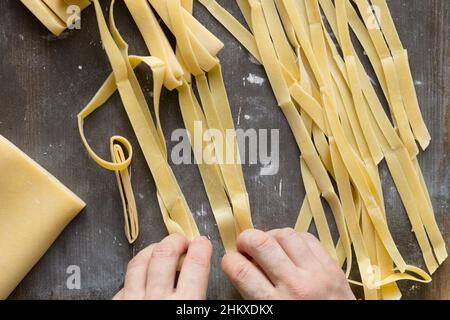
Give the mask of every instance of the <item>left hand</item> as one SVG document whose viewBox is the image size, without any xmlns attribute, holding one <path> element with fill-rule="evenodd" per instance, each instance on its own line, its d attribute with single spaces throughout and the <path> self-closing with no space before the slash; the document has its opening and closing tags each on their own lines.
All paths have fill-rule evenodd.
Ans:
<svg viewBox="0 0 450 320">
<path fill-rule="evenodd" d="M 204 300 L 206 296 L 212 251 L 212 246 L 210 241 L 205 237 L 199 237 L 190 242 L 183 236 L 178 234 L 174 234 L 167 237 L 159 243 L 151 245 L 139 253 L 129 262 L 126 273 L 124 287 L 115 295 L 114 300 Z M 180 257 L 186 253 L 186 255 L 178 279 L 177 283 L 175 283 L 176 275 Z"/>
</svg>

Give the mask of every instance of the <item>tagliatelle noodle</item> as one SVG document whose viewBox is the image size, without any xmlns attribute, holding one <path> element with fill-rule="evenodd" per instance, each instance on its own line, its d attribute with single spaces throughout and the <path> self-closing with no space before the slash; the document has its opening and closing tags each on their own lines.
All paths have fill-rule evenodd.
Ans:
<svg viewBox="0 0 450 320">
<path fill-rule="evenodd" d="M 278 15 L 277 9 L 275 4 L 273 0 L 261 0 L 261 5 L 264 13 L 266 17 L 266 21 L 276 53 L 280 62 L 288 73 L 295 79 L 299 80 L 299 69 L 297 65 L 297 58 L 284 31 L 281 19 Z"/>
<path fill-rule="evenodd" d="M 64 0 L 64 2 L 68 5 L 76 5 L 80 7 L 81 8 L 85 8 L 90 5 L 90 0 Z"/>
<path fill-rule="evenodd" d="M 338 32 L 342 50 L 344 55 L 346 68 L 351 92 L 358 117 L 360 124 L 364 128 L 363 133 L 366 139 L 372 157 L 377 164 L 382 160 L 383 156 L 381 149 L 373 131 L 374 130 L 370 122 L 367 113 L 369 111 L 362 108 L 364 98 L 360 84 L 359 77 L 355 60 L 355 56 L 353 54 L 353 49 L 347 24 L 346 9 L 345 2 L 341 2 L 343 6 L 340 11 L 338 4 L 342 1 L 337 0 L 336 3 L 337 11 Z"/>
<path fill-rule="evenodd" d="M 195 76 L 196 81 L 206 119 L 209 127 L 221 131 L 221 137 L 214 137 L 213 141 L 217 150 L 221 150 L 224 145 L 226 155 L 233 155 L 235 158 L 219 161 L 219 166 L 221 170 L 226 189 L 232 205 L 239 232 L 253 227 L 250 214 L 250 209 L 248 195 L 245 189 L 245 184 L 237 150 L 237 143 L 234 136 L 229 142 L 224 140 L 219 146 L 220 138 L 227 136 L 227 132 L 234 132 L 234 125 L 232 119 L 228 100 L 222 77 L 220 64 L 216 57 L 204 50 L 204 56 L 201 51 L 194 50 L 193 40 L 188 37 L 188 31 L 187 24 L 183 22 L 182 8 L 179 2 L 175 1 L 167 1 L 167 6 L 172 27 L 172 31 L 177 39 L 178 48 L 185 61 L 187 69 Z M 202 68 L 199 60 L 208 59 L 213 67 L 207 68 Z M 208 73 L 206 75 L 203 69 Z"/>
<path fill-rule="evenodd" d="M 396 120 L 400 135 L 411 157 L 418 155 L 418 149 L 414 139 L 406 112 L 405 107 L 400 88 L 399 80 L 395 63 L 378 24 L 377 19 L 373 13 L 370 5 L 367 0 L 353 0 L 357 6 L 369 33 L 376 50 L 383 69 L 386 81 L 388 94 L 392 112 Z"/>
<path fill-rule="evenodd" d="M 252 31 L 251 13 L 251 9 L 248 0 L 236 0 L 236 2 L 247 24 L 251 31 Z"/>
<path fill-rule="evenodd" d="M 302 158 L 301 163 L 301 170 L 306 192 L 310 210 L 314 219 L 315 224 L 321 241 L 331 256 L 337 261 L 337 256 L 336 251 L 323 208 L 320 202 L 320 195 L 313 177 L 306 164 Z"/>
<path fill-rule="evenodd" d="M 411 127 L 416 138 L 424 151 L 427 148 L 431 140 L 430 134 L 426 126 L 421 113 L 415 88 L 409 64 L 407 50 L 404 49 L 398 34 L 389 9 L 385 0 L 371 0 L 374 6 L 376 6 L 380 11 L 381 17 L 379 23 L 396 65 L 402 96 L 404 100 L 405 108 Z"/>
<path fill-rule="evenodd" d="M 255 42 L 252 34 L 244 27 L 227 11 L 222 7 L 218 5 L 215 1 L 209 0 L 198 0 L 201 4 L 205 6 L 212 15 L 220 22 L 224 25 L 226 25 L 228 30 L 232 33 L 241 37 L 238 40 L 259 62 L 260 60 L 258 49 Z"/>
<path fill-rule="evenodd" d="M 374 272 L 363 236 L 362 232 L 359 226 L 359 219 L 353 197 L 351 189 L 350 178 L 347 172 L 337 149 L 337 147 L 333 138 L 330 138 L 330 145 L 331 153 L 336 174 L 336 180 L 343 205 L 343 209 L 346 214 L 346 220 L 353 246 L 356 255 L 361 277 L 365 288 L 369 283 L 374 281 Z M 366 292 L 366 298 L 370 298 Z"/>
<path fill-rule="evenodd" d="M 131 176 L 127 167 L 126 169 L 115 172 L 123 207 L 125 226 L 125 234 L 130 244 L 135 242 L 139 234 L 139 225 L 137 207 L 131 183 Z M 116 142 L 113 136 L 110 143 L 111 153 L 112 159 L 114 163 L 123 163 L 126 159 L 124 150 L 120 143 Z"/>
<path fill-rule="evenodd" d="M 236 236 L 237 230 L 234 216 L 226 192 L 220 170 L 216 165 L 211 165 L 199 162 L 198 166 L 204 183 L 205 189 L 213 211 L 225 250 L 232 251 L 236 249 Z M 191 136 L 193 136 L 195 122 L 200 120 L 202 125 L 202 132 L 207 132 L 206 121 L 198 102 L 194 102 L 194 95 L 192 94 L 190 86 L 185 83 L 179 90 L 180 107 L 186 127 Z"/>
</svg>

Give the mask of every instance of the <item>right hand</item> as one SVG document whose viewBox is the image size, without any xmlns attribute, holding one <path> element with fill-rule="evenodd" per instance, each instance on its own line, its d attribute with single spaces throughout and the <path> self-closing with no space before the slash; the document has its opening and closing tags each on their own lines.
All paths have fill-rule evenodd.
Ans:
<svg viewBox="0 0 450 320">
<path fill-rule="evenodd" d="M 314 236 L 308 233 L 299 233 L 291 229 L 277 229 L 266 233 L 258 230 L 247 230 L 238 237 L 237 244 L 238 252 L 229 253 L 225 255 L 222 261 L 222 268 L 224 272 L 245 299 L 262 300 L 282 299 L 289 300 L 351 300 L 355 299 L 344 273 L 322 245 Z"/>
</svg>

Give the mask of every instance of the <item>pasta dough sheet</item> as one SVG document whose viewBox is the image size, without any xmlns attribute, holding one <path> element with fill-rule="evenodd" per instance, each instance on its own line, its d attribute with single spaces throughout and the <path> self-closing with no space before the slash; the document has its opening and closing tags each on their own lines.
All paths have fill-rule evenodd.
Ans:
<svg viewBox="0 0 450 320">
<path fill-rule="evenodd" d="M 2 171 L 0 183 L 0 299 L 6 299 L 19 283 L 45 253 L 70 221 L 85 207 L 85 203 L 60 182 L 0 134 L 0 167 Z"/>
</svg>

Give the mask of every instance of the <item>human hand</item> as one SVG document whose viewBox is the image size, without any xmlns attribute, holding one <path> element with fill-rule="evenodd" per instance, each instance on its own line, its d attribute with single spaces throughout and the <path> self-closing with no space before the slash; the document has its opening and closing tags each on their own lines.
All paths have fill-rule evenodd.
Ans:
<svg viewBox="0 0 450 320">
<path fill-rule="evenodd" d="M 185 237 L 178 234 L 174 234 L 167 237 L 159 243 L 151 245 L 140 252 L 129 262 L 125 278 L 124 287 L 115 295 L 114 300 L 201 300 L 206 298 L 212 248 L 211 242 L 205 237 L 200 237 L 190 242 Z M 177 283 L 175 284 L 178 263 L 180 258 L 185 252 L 186 254 L 178 279 Z"/>
<path fill-rule="evenodd" d="M 266 300 L 278 299 L 295 300 L 340 300 L 355 299 L 344 273 L 322 245 L 313 235 L 306 233 L 299 233 L 291 229 L 277 229 L 266 233 L 258 230 L 247 230 L 240 235 L 237 241 L 238 252 L 226 254 L 222 261 L 222 268 L 224 272 L 245 299 Z"/>
</svg>

